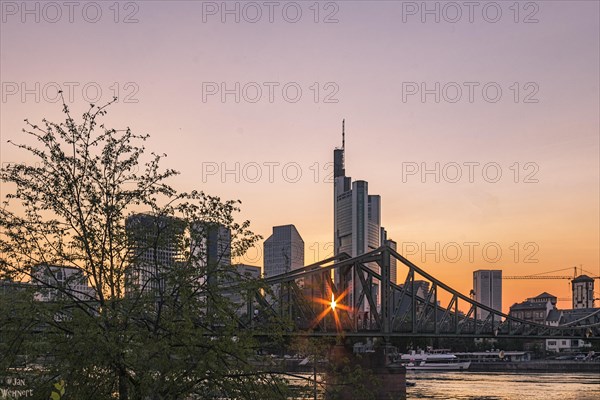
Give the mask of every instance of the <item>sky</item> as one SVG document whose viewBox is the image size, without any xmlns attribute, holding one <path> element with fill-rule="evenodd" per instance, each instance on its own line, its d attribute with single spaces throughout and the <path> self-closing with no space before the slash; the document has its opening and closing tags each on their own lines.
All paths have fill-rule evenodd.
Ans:
<svg viewBox="0 0 600 400">
<path fill-rule="evenodd" d="M 119 100 L 110 110 L 106 124 L 152 135 L 146 144 L 147 149 L 169 155 L 162 165 L 182 172 L 172 183 L 181 190 L 199 189 L 211 194 L 242 201 L 241 219 L 251 220 L 254 231 L 268 238 L 274 225 L 295 224 L 304 240 L 306 264 L 332 255 L 333 226 L 332 149 L 341 145 L 341 121 L 346 120 L 346 170 L 349 177 L 369 181 L 369 193 L 382 195 L 382 223 L 404 256 L 466 295 L 472 287 L 472 271 L 480 269 L 502 269 L 505 275 L 528 275 L 566 269 L 551 275 L 572 275 L 574 265 L 600 277 L 600 60 L 600 7 L 598 1 L 470 2 L 350 1 L 244 2 L 168 1 L 26 2 L 1 1 L 0 50 L 0 80 L 3 86 L 0 107 L 0 162 L 31 162 L 6 141 L 27 142 L 21 131 L 24 118 L 57 120 L 62 117 L 55 91 L 61 86 L 72 109 L 81 114 L 90 102 L 102 103 L 117 95 Z M 545 291 L 566 299 L 570 297 L 569 280 L 504 280 L 502 309 Z M 238 261 L 262 266 L 262 244 Z M 560 301 L 558 306 L 568 308 L 570 301 Z"/>
</svg>

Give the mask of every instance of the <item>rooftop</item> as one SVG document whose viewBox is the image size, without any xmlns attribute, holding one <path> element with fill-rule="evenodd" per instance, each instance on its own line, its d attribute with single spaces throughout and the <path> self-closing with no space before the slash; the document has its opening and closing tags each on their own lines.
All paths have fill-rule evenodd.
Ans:
<svg viewBox="0 0 600 400">
<path fill-rule="evenodd" d="M 540 302 L 533 302 L 528 300 L 521 303 L 516 303 L 512 306 L 510 307 L 510 311 L 521 310 L 543 309 L 544 311 L 546 308 L 546 303 Z"/>
<path fill-rule="evenodd" d="M 594 282 L 594 279 L 586 275 L 580 275 L 572 280 L 573 283 L 584 282 Z"/>
<path fill-rule="evenodd" d="M 560 310 L 552 309 L 548 314 L 546 321 L 557 322 L 559 322 L 561 318 L 562 315 Z"/>
<path fill-rule="evenodd" d="M 594 313 L 600 312 L 600 308 L 580 308 L 582 309 L 577 309 L 563 310 L 562 313 L 561 324 L 565 324 L 571 322 L 584 318 Z"/>
<path fill-rule="evenodd" d="M 544 292 L 540 294 L 539 295 L 534 297 L 536 299 L 551 298 L 555 298 L 557 297 L 553 295 L 548 293 L 549 292 Z"/>
</svg>

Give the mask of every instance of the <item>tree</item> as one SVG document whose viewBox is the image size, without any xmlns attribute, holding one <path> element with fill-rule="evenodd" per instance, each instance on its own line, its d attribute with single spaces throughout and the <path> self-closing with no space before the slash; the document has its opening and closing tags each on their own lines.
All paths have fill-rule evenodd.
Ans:
<svg viewBox="0 0 600 400">
<path fill-rule="evenodd" d="M 249 222 L 236 223 L 233 216 L 239 209 L 238 201 L 224 201 L 199 191 L 180 192 L 167 183 L 177 172 L 159 165 L 164 156 L 152 153 L 144 163 L 146 135 L 136 135 L 129 129 L 109 129 L 100 123 L 115 100 L 103 106 L 92 105 L 77 123 L 63 100 L 64 122 L 56 123 L 44 119 L 41 126 L 26 121 L 24 132 L 35 144 L 12 144 L 34 158 L 35 163 L 4 166 L 0 171 L 1 185 L 14 187 L 0 211 L 0 280 L 29 283 L 17 301 L 0 302 L 0 375 L 16 371 L 26 363 L 28 376 L 38 398 L 49 398 L 55 382 L 65 381 L 62 399 L 132 399 L 285 398 L 282 382 L 278 377 L 254 368 L 256 340 L 242 328 L 234 303 L 219 289 L 224 275 L 231 286 L 231 271 L 227 259 L 242 254 L 260 238 L 249 230 Z M 209 235 L 216 230 L 231 233 L 231 246 L 216 246 L 223 251 L 215 258 L 208 247 Z M 256 282 L 239 282 L 238 292 L 256 290 Z"/>
</svg>

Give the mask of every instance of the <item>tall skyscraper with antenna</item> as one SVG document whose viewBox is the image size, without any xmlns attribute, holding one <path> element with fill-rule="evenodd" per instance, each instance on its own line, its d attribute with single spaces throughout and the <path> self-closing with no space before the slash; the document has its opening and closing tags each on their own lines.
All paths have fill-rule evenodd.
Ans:
<svg viewBox="0 0 600 400">
<path fill-rule="evenodd" d="M 370 195 L 368 191 L 368 182 L 361 180 L 352 182 L 351 177 L 346 176 L 345 165 L 345 119 L 342 123 L 342 147 L 334 149 L 334 254 L 346 253 L 351 256 L 357 256 L 380 247 L 387 238 L 382 237 L 381 218 L 381 197 L 377 195 Z M 337 287 L 349 288 L 349 301 L 353 301 L 355 294 L 355 281 L 358 277 L 350 276 L 342 277 L 336 270 L 334 278 Z M 373 294 L 377 299 L 378 305 L 380 301 L 379 288 L 376 288 Z M 380 273 L 378 264 L 372 264 L 371 268 Z M 369 304 L 364 304 L 362 311 L 369 311 Z M 395 271 L 392 276 L 396 276 Z"/>
</svg>

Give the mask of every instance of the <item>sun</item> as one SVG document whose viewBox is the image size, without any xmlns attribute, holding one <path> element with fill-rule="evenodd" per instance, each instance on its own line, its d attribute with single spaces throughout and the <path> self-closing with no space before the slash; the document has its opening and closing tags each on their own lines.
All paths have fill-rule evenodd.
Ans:
<svg viewBox="0 0 600 400">
<path fill-rule="evenodd" d="M 341 312 L 345 312 L 344 315 L 347 320 L 349 318 L 348 313 L 352 309 L 341 302 L 348 293 L 349 289 L 348 287 L 343 292 L 339 294 L 336 299 L 335 293 L 331 292 L 331 300 L 313 296 L 312 301 L 317 304 L 322 304 L 324 307 L 318 316 L 316 316 L 312 323 L 313 328 L 317 326 L 327 315 L 331 313 L 335 321 L 335 324 L 338 331 L 342 330 L 342 326 L 340 318 Z"/>
</svg>

